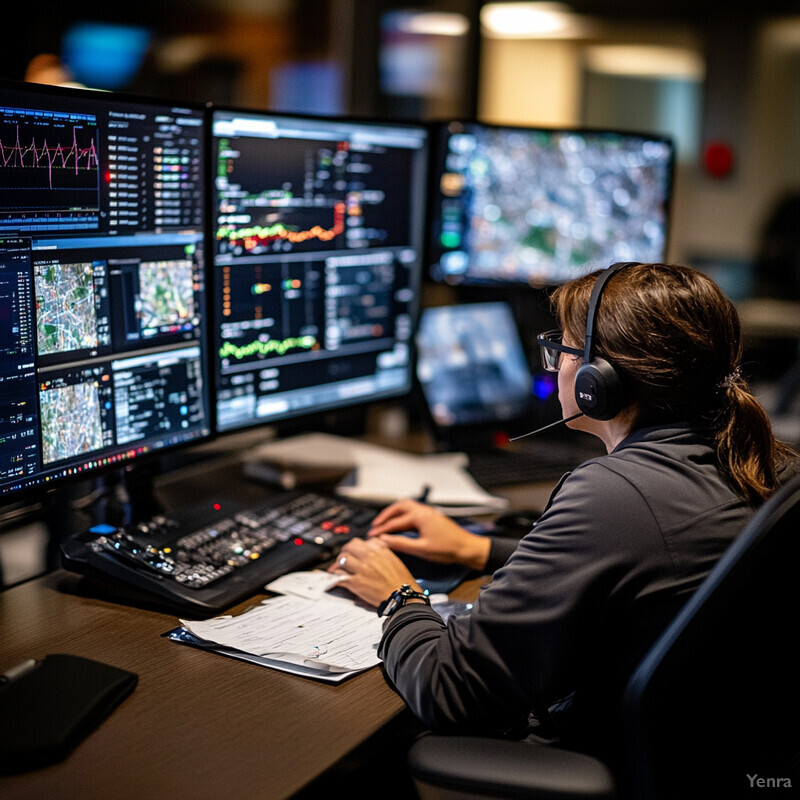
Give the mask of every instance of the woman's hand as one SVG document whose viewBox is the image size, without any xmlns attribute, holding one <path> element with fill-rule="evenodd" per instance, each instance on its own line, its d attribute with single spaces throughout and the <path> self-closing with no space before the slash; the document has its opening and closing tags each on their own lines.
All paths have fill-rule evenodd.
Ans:
<svg viewBox="0 0 800 800">
<path fill-rule="evenodd" d="M 490 542 L 488 538 L 467 531 L 452 520 L 429 506 L 413 500 L 401 500 L 390 505 L 377 514 L 368 533 L 369 541 L 379 541 L 395 552 L 408 554 L 441 563 L 459 563 L 477 571 L 484 568 L 489 555 Z M 416 531 L 416 536 L 394 535 Z"/>
<path fill-rule="evenodd" d="M 355 538 L 343 546 L 336 561 L 327 571 L 344 576 L 337 585 L 347 589 L 367 603 L 377 608 L 385 600 L 396 590 L 406 583 L 420 592 L 420 587 L 401 560 L 379 539 L 365 539 Z"/>
</svg>

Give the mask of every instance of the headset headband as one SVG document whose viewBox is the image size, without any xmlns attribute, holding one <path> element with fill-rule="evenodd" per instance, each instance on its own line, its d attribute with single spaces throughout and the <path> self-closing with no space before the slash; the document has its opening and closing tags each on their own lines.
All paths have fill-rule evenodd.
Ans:
<svg viewBox="0 0 800 800">
<path fill-rule="evenodd" d="M 623 269 L 632 266 L 639 266 L 641 262 L 618 262 L 610 266 L 599 275 L 593 287 L 590 297 L 587 315 L 584 356 L 584 363 L 590 363 L 593 357 L 593 346 L 594 332 L 599 304 L 600 297 L 603 291 L 605 286 L 614 274 Z"/>
</svg>

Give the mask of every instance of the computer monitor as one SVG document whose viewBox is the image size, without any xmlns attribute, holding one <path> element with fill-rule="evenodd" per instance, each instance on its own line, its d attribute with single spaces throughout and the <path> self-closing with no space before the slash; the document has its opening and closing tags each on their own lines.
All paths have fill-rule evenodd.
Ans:
<svg viewBox="0 0 800 800">
<path fill-rule="evenodd" d="M 212 107 L 214 271 L 213 324 L 217 430 L 222 433 L 409 393 L 413 385 L 412 345 L 423 251 L 429 138 L 427 127 L 418 124 L 264 113 Z"/>
<path fill-rule="evenodd" d="M 675 148 L 668 137 L 623 131 L 507 126 L 461 121 L 439 123 L 433 136 L 429 276 L 433 281 L 455 285 L 552 286 L 617 261 L 662 261 L 666 255 Z"/>
<path fill-rule="evenodd" d="M 530 426 L 534 393 L 533 376 L 510 307 L 501 300 L 428 307 L 422 311 L 416 336 L 417 354 L 416 373 L 430 418 L 439 431 L 475 431 L 476 427 L 491 425 L 495 428 L 523 423 Z"/>
<path fill-rule="evenodd" d="M 93 91 L 4 82 L 0 86 L 0 502 L 18 499 L 25 493 L 132 466 L 164 451 L 209 437 L 211 430 L 205 327 L 205 109 Z"/>
</svg>

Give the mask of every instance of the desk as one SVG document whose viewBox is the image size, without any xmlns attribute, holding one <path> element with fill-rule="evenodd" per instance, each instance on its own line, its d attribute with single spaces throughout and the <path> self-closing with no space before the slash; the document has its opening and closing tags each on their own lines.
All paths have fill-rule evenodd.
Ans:
<svg viewBox="0 0 800 800">
<path fill-rule="evenodd" d="M 174 617 L 75 594 L 79 578 L 60 570 L 0 594 L 0 639 L 3 643 L 0 670 L 30 658 L 61 651 L 92 658 L 138 673 L 140 682 L 132 694 L 61 763 L 21 775 L 0 777 L 0 795 L 6 800 L 76 799 L 153 800 L 219 800 L 225 798 L 271 800 L 290 797 L 401 714 L 405 704 L 386 683 L 380 668 L 374 668 L 336 687 L 182 646 L 160 637 L 177 622 Z M 468 597 L 477 587 L 462 587 Z"/>
<path fill-rule="evenodd" d="M 79 577 L 60 570 L 0 593 L 0 671 L 29 658 L 62 651 L 95 659 L 138 673 L 140 682 L 132 695 L 61 763 L 21 775 L 0 777 L 0 795 L 6 800 L 53 798 L 57 800 L 218 800 L 222 798 L 278 800 L 292 796 L 398 718 L 406 706 L 385 681 L 380 668 L 371 669 L 336 687 L 179 645 L 160 636 L 176 624 L 175 616 L 118 604 L 81 594 Z M 180 481 L 170 479 L 163 493 L 179 500 L 198 497 L 197 483 L 215 482 L 215 471 L 206 466 Z M 466 599 L 476 596 L 479 581 L 472 581 L 453 594 Z M 224 461 L 216 466 L 238 483 L 235 463 Z M 529 506 L 547 493 L 530 495 L 520 486 L 514 488 Z M 243 484 L 244 493 L 264 491 Z M 264 598 L 257 596 L 233 611 Z"/>
</svg>

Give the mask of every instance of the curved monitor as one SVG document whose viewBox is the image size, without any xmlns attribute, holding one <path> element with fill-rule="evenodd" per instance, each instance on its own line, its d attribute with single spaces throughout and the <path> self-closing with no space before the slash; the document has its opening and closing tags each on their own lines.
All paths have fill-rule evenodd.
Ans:
<svg viewBox="0 0 800 800">
<path fill-rule="evenodd" d="M 223 432 L 409 393 L 413 384 L 412 343 L 424 241 L 425 207 L 429 142 L 427 128 L 420 125 L 252 112 L 218 107 L 212 109 L 214 270 L 214 362 L 217 430 Z"/>
<path fill-rule="evenodd" d="M 5 83 L 0 84 L 0 498 L 136 462 L 157 452 L 208 437 L 211 433 L 205 344 L 204 187 L 205 174 L 204 109 L 90 91 Z"/>
<path fill-rule="evenodd" d="M 619 261 L 662 261 L 666 255 L 670 204 L 674 164 L 674 148 L 670 139 L 655 135 L 605 130 L 533 128 L 453 121 L 437 125 L 433 147 L 429 269 L 432 280 L 455 285 L 530 285 L 536 287 L 560 284 L 583 273 Z"/>
</svg>

